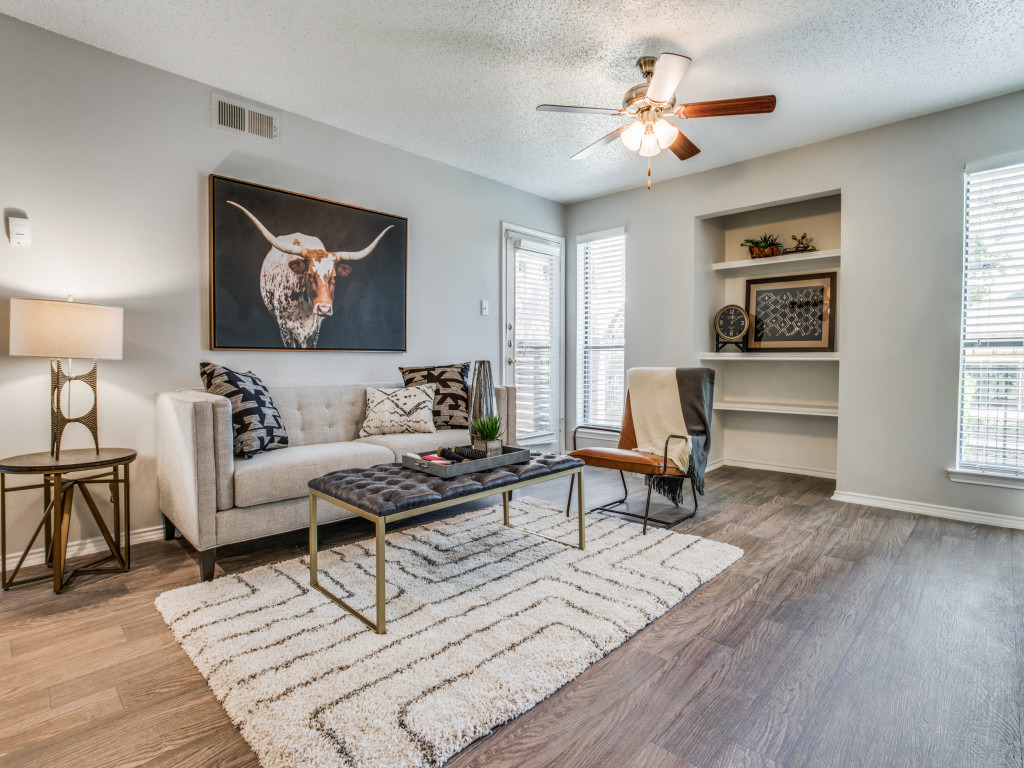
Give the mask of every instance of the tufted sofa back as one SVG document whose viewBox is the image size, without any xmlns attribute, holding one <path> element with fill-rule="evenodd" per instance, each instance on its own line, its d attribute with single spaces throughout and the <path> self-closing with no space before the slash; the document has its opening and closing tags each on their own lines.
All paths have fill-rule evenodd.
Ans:
<svg viewBox="0 0 1024 768">
<path fill-rule="evenodd" d="M 349 384 L 322 386 L 292 386 L 268 387 L 285 426 L 291 446 L 295 446 L 350 441 L 357 438 L 359 428 L 365 418 L 366 386 L 401 387 L 401 383 L 390 382 L 375 384 Z"/>
</svg>

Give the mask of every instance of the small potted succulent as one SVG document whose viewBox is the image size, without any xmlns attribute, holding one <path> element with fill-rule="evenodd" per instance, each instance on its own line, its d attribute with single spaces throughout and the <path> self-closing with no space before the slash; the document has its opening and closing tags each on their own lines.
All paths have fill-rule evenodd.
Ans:
<svg viewBox="0 0 1024 768">
<path fill-rule="evenodd" d="M 502 444 L 500 438 L 505 429 L 499 416 L 485 416 L 472 421 L 471 432 L 473 447 L 486 452 L 487 456 L 502 455 Z"/>
<path fill-rule="evenodd" d="M 779 255 L 781 248 L 781 243 L 776 235 L 768 233 L 764 233 L 759 238 L 747 239 L 740 244 L 747 247 L 751 257 L 755 259 L 767 257 L 773 257 Z"/>
</svg>

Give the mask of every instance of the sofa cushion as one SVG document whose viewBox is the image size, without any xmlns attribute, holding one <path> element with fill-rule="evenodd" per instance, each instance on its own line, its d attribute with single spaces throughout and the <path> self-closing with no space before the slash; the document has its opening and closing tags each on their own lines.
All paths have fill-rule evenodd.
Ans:
<svg viewBox="0 0 1024 768">
<path fill-rule="evenodd" d="M 432 382 L 437 385 L 433 406 L 433 419 L 436 429 L 459 428 L 468 428 L 468 397 L 470 362 L 466 363 L 427 367 L 399 367 L 400 371 L 406 386 L 414 386 Z"/>
<path fill-rule="evenodd" d="M 367 387 L 366 392 L 366 415 L 359 432 L 360 437 L 383 434 L 414 433 L 433 433 L 435 429 L 432 414 L 432 409 L 436 388 L 436 384 L 425 384 L 411 387 L 393 388 Z"/>
<path fill-rule="evenodd" d="M 341 442 L 291 447 L 257 455 L 249 459 L 236 460 L 234 478 L 235 506 L 246 507 L 305 496 L 308 492 L 307 483 L 312 479 L 336 470 L 377 465 L 394 461 L 394 454 L 385 447 L 359 442 Z"/>
<path fill-rule="evenodd" d="M 236 455 L 245 458 L 251 457 L 261 452 L 286 447 L 288 443 L 288 436 L 270 393 L 260 379 L 250 372 L 241 373 L 210 363 L 200 363 L 200 372 L 207 392 L 229 398 L 231 405 L 233 432 L 233 450 Z"/>
<path fill-rule="evenodd" d="M 401 461 L 402 454 L 409 452 L 415 453 L 430 452 L 436 451 L 440 446 L 448 447 L 470 445 L 469 430 L 463 429 L 440 429 L 433 433 L 395 434 L 387 435 L 374 435 L 360 438 L 355 442 L 378 445 L 393 451 L 394 457 L 390 461 Z"/>
</svg>

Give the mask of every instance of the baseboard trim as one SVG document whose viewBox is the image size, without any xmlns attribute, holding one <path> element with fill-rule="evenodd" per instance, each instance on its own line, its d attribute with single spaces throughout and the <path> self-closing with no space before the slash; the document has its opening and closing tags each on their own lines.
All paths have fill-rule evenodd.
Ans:
<svg viewBox="0 0 1024 768">
<path fill-rule="evenodd" d="M 92 538 L 72 541 L 68 543 L 67 552 L 68 558 L 101 553 L 108 551 L 105 541 L 100 535 Z M 147 528 L 132 530 L 131 539 L 132 545 L 136 544 L 159 540 L 163 539 L 164 529 L 162 525 Z M 44 562 L 44 548 L 40 546 L 30 550 L 23 565 L 28 566 L 38 565 Z M 16 564 L 22 552 L 8 552 L 6 558 L 6 567 L 9 573 Z"/>
<path fill-rule="evenodd" d="M 723 466 L 729 466 L 770 471 L 791 474 L 803 475 L 835 480 L 836 473 L 832 471 L 811 468 L 786 465 L 780 465 L 727 458 L 722 458 L 708 464 L 705 473 Z"/>
<path fill-rule="evenodd" d="M 978 511 L 932 504 L 857 493 L 836 491 L 832 497 L 834 501 L 864 505 L 969 523 L 1016 529 L 1024 529 L 1024 518 L 1003 514 Z"/>
</svg>

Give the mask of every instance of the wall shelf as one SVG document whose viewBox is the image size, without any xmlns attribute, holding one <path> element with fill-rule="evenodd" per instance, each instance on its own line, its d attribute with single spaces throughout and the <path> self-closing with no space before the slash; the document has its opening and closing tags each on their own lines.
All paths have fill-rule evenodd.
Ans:
<svg viewBox="0 0 1024 768">
<path fill-rule="evenodd" d="M 699 360 L 708 362 L 729 361 L 772 361 L 777 362 L 781 361 L 824 362 L 840 362 L 839 352 L 775 353 L 707 353 L 699 354 Z"/>
<path fill-rule="evenodd" d="M 825 405 L 815 406 L 804 404 L 790 404 L 767 402 L 727 401 L 714 402 L 713 409 L 717 411 L 725 411 L 780 414 L 838 418 L 838 405 Z"/>
<path fill-rule="evenodd" d="M 714 262 L 711 266 L 713 272 L 723 278 L 744 277 L 763 275 L 776 275 L 788 272 L 832 268 L 838 268 L 840 264 L 840 249 L 833 249 L 804 253 L 783 255 L 758 259 L 745 259 L 730 261 Z"/>
</svg>

